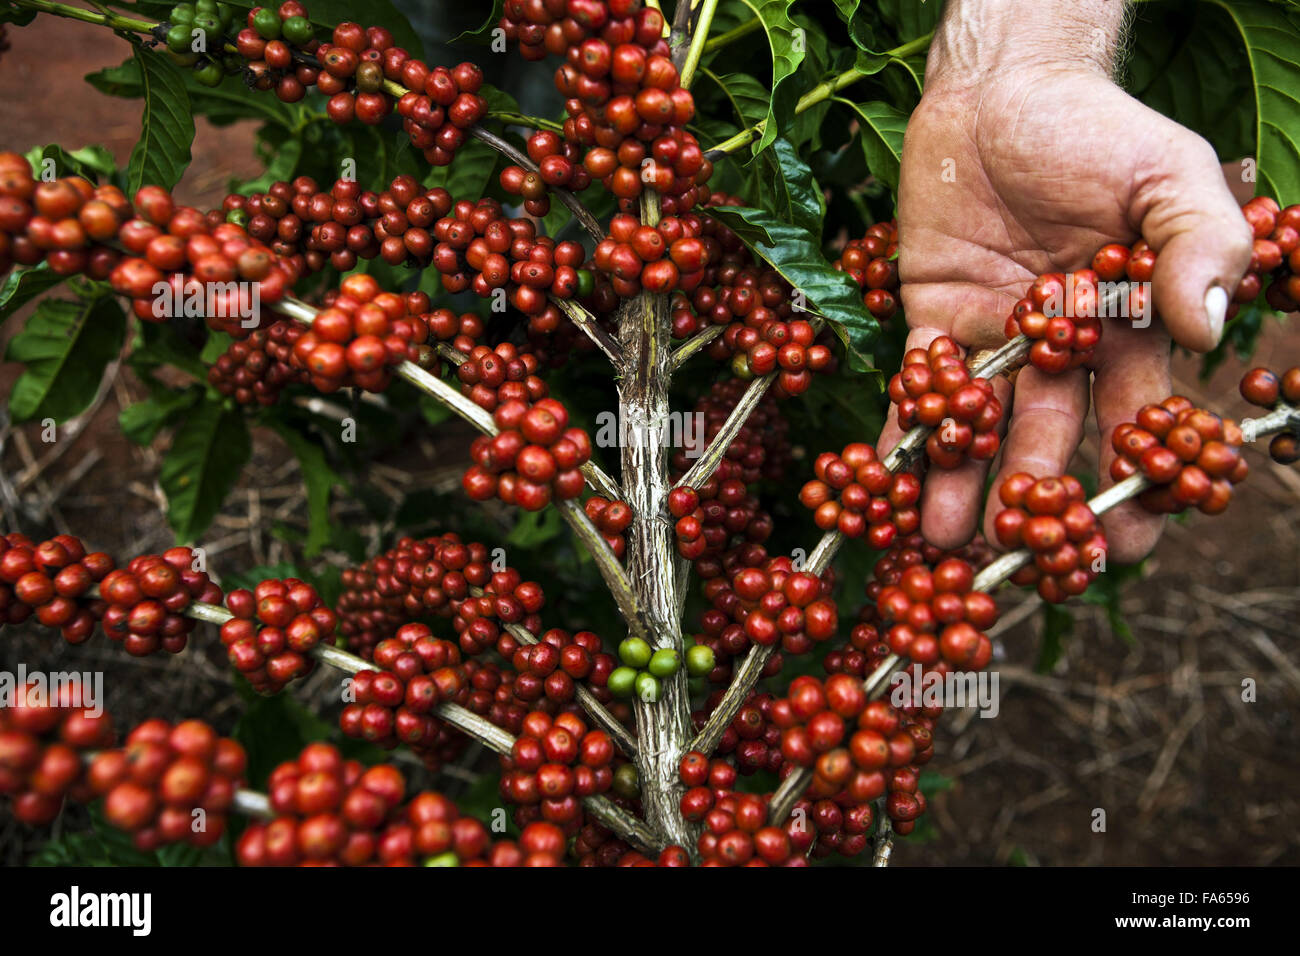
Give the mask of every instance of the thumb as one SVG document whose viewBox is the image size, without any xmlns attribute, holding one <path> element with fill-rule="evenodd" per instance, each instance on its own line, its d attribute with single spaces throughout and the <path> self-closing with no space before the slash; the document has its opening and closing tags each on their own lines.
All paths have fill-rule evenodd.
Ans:
<svg viewBox="0 0 1300 956">
<path fill-rule="evenodd" d="M 1226 183 L 1216 155 L 1205 139 L 1167 120 L 1168 128 L 1160 132 L 1160 149 L 1149 154 L 1159 157 L 1160 166 L 1139 182 L 1132 210 L 1138 214 L 1140 232 L 1157 254 L 1153 278 L 1154 305 L 1174 340 L 1192 350 L 1204 352 L 1214 347 L 1221 337 L 1229 302 L 1251 259 L 1253 235 Z"/>
</svg>

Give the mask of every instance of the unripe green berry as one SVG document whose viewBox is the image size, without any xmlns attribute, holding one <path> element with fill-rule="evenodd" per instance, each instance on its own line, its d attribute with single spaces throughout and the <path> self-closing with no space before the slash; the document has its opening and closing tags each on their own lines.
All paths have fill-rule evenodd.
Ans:
<svg viewBox="0 0 1300 956">
<path fill-rule="evenodd" d="M 680 666 L 680 662 L 677 652 L 670 648 L 663 648 L 655 651 L 648 665 L 648 672 L 658 678 L 666 678 L 676 673 Z"/>
<path fill-rule="evenodd" d="M 607 687 L 611 694 L 617 697 L 630 697 L 634 690 L 637 672 L 634 668 L 624 666 L 613 670 L 607 679 Z"/>
<path fill-rule="evenodd" d="M 293 16 L 284 21 L 281 28 L 285 39 L 294 46 L 304 46 L 310 43 L 313 37 L 313 29 L 310 21 L 306 18 L 298 16 Z"/>
<path fill-rule="evenodd" d="M 629 667 L 639 669 L 646 667 L 652 657 L 653 651 L 649 644 L 643 639 L 635 637 L 628 637 L 620 643 L 618 650 L 620 660 Z"/>
<path fill-rule="evenodd" d="M 661 694 L 661 686 L 659 680 L 653 675 L 648 672 L 643 671 L 637 674 L 635 682 L 635 691 L 638 698 L 647 703 L 653 703 L 659 701 Z"/>
<path fill-rule="evenodd" d="M 459 865 L 459 860 L 454 852 L 449 851 L 427 858 L 423 864 L 426 867 L 454 867 Z"/>
<path fill-rule="evenodd" d="M 270 8 L 263 8 L 253 17 L 253 27 L 260 37 L 266 40 L 279 39 L 281 31 L 281 21 L 277 12 Z"/>
<path fill-rule="evenodd" d="M 711 648 L 705 645 L 697 644 L 688 649 L 686 655 L 686 665 L 688 674 L 693 677 L 704 677 L 715 668 L 715 656 Z"/>
</svg>

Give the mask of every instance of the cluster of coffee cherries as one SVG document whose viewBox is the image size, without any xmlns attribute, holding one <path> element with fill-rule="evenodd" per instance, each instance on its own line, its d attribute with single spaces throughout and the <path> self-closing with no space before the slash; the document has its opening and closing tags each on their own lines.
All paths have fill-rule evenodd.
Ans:
<svg viewBox="0 0 1300 956">
<path fill-rule="evenodd" d="M 607 686 L 612 696 L 624 698 L 635 696 L 644 702 L 650 703 L 658 700 L 662 692 L 662 681 L 677 673 L 682 664 L 681 655 L 673 648 L 652 648 L 648 642 L 638 637 L 628 637 L 618 645 L 618 655 L 621 665 L 612 671 L 608 678 Z M 688 676 L 701 677 L 711 672 L 715 666 L 713 652 L 708 646 L 693 644 L 686 650 L 685 659 Z"/>
<path fill-rule="evenodd" d="M 502 188 L 509 194 L 522 197 L 524 211 L 531 216 L 542 217 L 550 211 L 549 188 L 564 188 L 577 192 L 585 189 L 591 184 L 591 175 L 583 164 L 581 147 L 574 142 L 562 140 L 560 136 L 550 130 L 539 130 L 531 134 L 526 145 L 527 153 L 537 168 L 535 172 L 516 165 L 509 165 L 502 170 L 499 179 Z"/>
<path fill-rule="evenodd" d="M 852 805 L 862 805 L 887 794 L 886 809 L 897 833 L 907 835 L 925 808 L 924 796 L 917 789 L 918 767 L 933 758 L 933 718 L 919 714 L 912 718 L 884 701 L 869 701 L 860 681 L 846 674 L 835 674 L 822 681 L 804 675 L 792 681 L 786 697 L 774 702 L 771 718 L 782 731 L 782 754 L 791 764 L 812 769 L 812 781 L 807 794 L 815 801 L 843 794 Z M 835 825 L 833 816 L 825 822 Z"/>
<path fill-rule="evenodd" d="M 536 402 L 548 396 L 549 390 L 544 380 L 537 374 L 541 363 L 536 351 L 526 348 L 520 348 L 508 342 L 502 342 L 491 348 L 485 345 L 473 345 L 466 358 L 457 368 L 457 378 L 461 385 L 461 391 L 477 405 L 490 412 L 495 412 L 500 404 L 507 401 Z"/>
<path fill-rule="evenodd" d="M 221 205 L 227 220 L 244 226 L 252 237 L 268 244 L 279 256 L 300 256 L 304 273 L 316 272 L 328 265 L 343 273 L 356 267 L 358 260 L 380 258 L 392 265 L 427 265 L 434 249 L 431 226 L 450 211 L 453 199 L 443 187 L 424 188 L 411 175 L 399 175 L 380 193 L 362 189 L 355 179 L 339 179 L 326 191 L 321 191 L 316 180 L 306 176 L 273 183 L 265 193 L 229 194 Z"/>
<path fill-rule="evenodd" d="M 626 503 L 616 500 L 612 501 L 594 494 L 584 502 L 584 511 L 603 537 L 616 557 L 622 561 L 626 551 L 626 544 L 624 533 L 631 524 L 633 516 L 632 510 Z"/>
<path fill-rule="evenodd" d="M 424 790 L 407 799 L 405 776 L 390 764 L 365 768 L 355 760 L 348 760 L 332 745 L 312 742 L 295 759 L 279 765 L 270 776 L 269 796 L 274 819 L 252 822 L 236 844 L 236 858 L 242 866 L 341 865 L 490 865 L 494 866 L 557 865 L 564 848 L 563 836 L 551 826 L 525 830 L 518 844 L 508 840 L 493 844 L 489 831 L 480 821 L 462 815 L 452 801 L 438 793 Z"/>
<path fill-rule="evenodd" d="M 899 278 L 896 257 L 898 237 L 897 221 L 874 223 L 867 229 L 863 238 L 850 240 L 833 264 L 834 268 L 851 276 L 860 288 L 864 290 L 863 304 L 870 314 L 882 322 L 892 317 L 899 309 Z"/>
<path fill-rule="evenodd" d="M 1250 469 L 1239 451 L 1244 437 L 1236 423 L 1196 406 L 1184 396 L 1172 396 L 1157 404 L 1144 405 L 1133 421 L 1115 427 L 1111 440 L 1118 457 L 1111 461 L 1110 476 L 1117 482 L 1141 472 L 1156 486 L 1143 491 L 1137 499 L 1144 508 L 1155 513 L 1174 514 L 1193 506 L 1205 514 L 1220 514 L 1230 503 L 1233 485 L 1246 479 Z"/>
<path fill-rule="evenodd" d="M 642 224 L 637 216 L 621 212 L 611 218 L 609 234 L 597 244 L 593 256 L 594 266 L 607 276 L 614 292 L 621 297 L 634 296 L 643 289 L 656 294 L 666 293 L 674 289 L 692 290 L 704 279 L 706 247 L 698 237 L 702 226 L 702 218 L 694 214 L 664 218 L 655 226 Z"/>
<path fill-rule="evenodd" d="M 379 669 L 357 672 L 350 683 L 351 698 L 340 714 L 340 727 L 346 736 L 365 740 L 389 750 L 403 743 L 409 747 L 430 766 L 436 766 L 445 750 L 452 745 L 452 730 L 435 715 L 435 707 L 445 702 L 462 703 L 468 695 L 469 677 L 461 662 L 461 653 L 454 643 L 434 637 L 426 625 L 414 623 L 402 626 L 395 636 L 382 641 L 375 647 L 374 660 Z"/>
<path fill-rule="evenodd" d="M 589 730 L 584 721 L 571 711 L 553 716 L 541 710 L 528 713 L 510 752 L 501 756 L 500 794 L 505 800 L 516 805 L 515 820 L 521 826 L 540 820 L 559 826 L 569 833 L 576 833 L 582 822 L 582 798 L 607 792 L 613 784 L 615 748 L 613 741 L 603 730 Z"/>
<path fill-rule="evenodd" d="M 694 97 L 682 86 L 664 36 L 665 19 L 659 9 L 642 6 L 639 0 L 580 0 L 574 3 L 544 3 L 508 0 L 500 25 L 527 59 L 542 59 L 548 52 L 566 58 L 555 74 L 555 85 L 564 98 L 568 116 L 563 127 L 564 139 L 587 149 L 583 162 L 585 171 L 618 198 L 624 211 L 632 211 L 636 200 L 647 185 L 658 193 L 665 216 L 687 212 L 698 200 L 713 169 L 695 138 L 685 128 L 694 115 Z"/>
<path fill-rule="evenodd" d="M 800 491 L 799 501 L 813 512 L 816 525 L 823 530 L 836 529 L 847 537 L 856 538 L 864 535 L 873 549 L 884 550 L 900 535 L 911 535 L 920 528 L 920 514 L 917 505 L 921 489 L 919 478 L 910 473 L 891 473 L 877 457 L 873 448 L 866 443 L 854 443 L 845 447 L 841 453 L 826 452 L 819 455 L 814 464 L 815 479 L 806 483 Z"/>
<path fill-rule="evenodd" d="M 682 485 L 669 493 L 668 508 L 674 520 L 678 553 L 692 561 L 699 576 L 706 581 L 735 573 L 741 551 L 746 553 L 741 563 L 753 567 L 767 558 L 761 546 L 773 531 L 773 522 L 749 486 L 765 478 L 778 479 L 791 459 L 789 424 L 781 412 L 775 396 L 768 394 L 760 401 L 738 432 L 711 476 L 697 488 Z M 695 461 L 687 453 L 701 454 L 715 439 L 747 388 L 745 382 L 737 378 L 715 383 L 694 405 L 689 421 L 704 421 L 703 433 L 674 454 L 671 464 L 674 481 L 680 480 Z"/>
<path fill-rule="evenodd" d="M 780 730 L 771 722 L 770 709 L 775 699 L 771 694 L 751 692 L 719 739 L 714 754 L 719 757 L 731 756 L 739 773 L 747 775 L 762 771 L 780 774 L 785 761 L 780 752 Z M 692 720 L 698 732 L 704 727 L 710 715 L 723 698 L 725 690 L 720 688 L 713 691 L 705 701 L 702 708 L 692 712 Z"/>
<path fill-rule="evenodd" d="M 396 111 L 411 142 L 432 166 L 447 166 L 468 135 L 467 130 L 487 115 L 487 102 L 478 94 L 483 82 L 482 71 L 468 61 L 451 68 L 431 67 L 394 43 L 391 33 L 381 26 L 364 27 L 351 21 L 337 24 L 328 42 L 317 41 L 303 5 L 292 0 L 275 9 L 255 8 L 249 12 L 247 26 L 235 38 L 235 46 L 245 61 L 249 85 L 258 90 L 273 90 L 285 102 L 297 102 L 312 85 L 328 97 L 326 113 L 333 122 L 341 124 L 357 121 L 374 126 Z"/>
<path fill-rule="evenodd" d="M 1281 401 L 1293 407 L 1300 404 L 1300 366 L 1289 369 L 1280 375 L 1266 368 L 1260 367 L 1252 369 L 1244 375 L 1239 385 L 1242 396 L 1250 403 L 1271 410 Z M 1292 464 L 1300 460 L 1300 438 L 1294 428 L 1288 428 L 1273 436 L 1269 445 L 1269 455 L 1280 464 Z"/>
<path fill-rule="evenodd" d="M 1101 336 L 1099 313 L 1099 270 L 1089 269 L 1067 274 L 1053 272 L 1041 275 L 1032 284 L 1027 295 L 1016 303 L 1006 322 L 1005 332 L 1009 338 L 1022 333 L 1032 341 L 1029 354 L 1030 363 L 1044 372 L 1058 374 L 1089 362 Z M 1127 292 L 1126 314 L 1136 317 L 1145 316 L 1149 307 L 1144 285 L 1133 285 Z M 1144 249 L 1127 260 L 1128 277 L 1136 282 L 1149 281 L 1148 250 Z M 1126 246 L 1106 246 L 1098 253 L 1097 260 L 1108 276 L 1114 273 L 1105 257 L 1117 248 L 1129 252 Z M 1120 310 L 1114 305 L 1105 314 L 1112 314 Z M 1140 275 L 1146 275 L 1147 280 L 1136 279 Z M 1155 254 L 1150 254 L 1149 261 L 1153 263 Z"/>
<path fill-rule="evenodd" d="M 680 801 L 681 812 L 688 821 L 704 824 L 696 845 L 705 866 L 806 866 L 806 859 L 803 855 L 812 844 L 811 831 L 793 818 L 781 826 L 768 826 L 768 806 L 764 796 L 734 791 L 738 771 L 729 762 L 693 751 L 684 755 L 679 766 L 679 777 L 687 788 Z"/>
<path fill-rule="evenodd" d="M 203 316 L 209 324 L 238 338 L 247 337 L 252 327 L 242 324 L 251 307 L 252 291 L 242 287 L 256 282 L 258 299 L 263 306 L 278 301 L 298 277 L 297 267 L 249 237 L 242 228 L 189 207 L 176 205 L 167 191 L 153 185 L 140 188 L 131 203 L 112 185 L 97 186 L 76 175 L 38 184 L 27 161 L 15 152 L 0 153 L 0 271 L 14 264 L 33 266 L 45 260 L 58 275 L 84 274 L 94 279 L 109 281 L 116 293 L 132 299 L 134 314 L 143 321 L 163 322 L 182 308 Z M 169 287 L 162 302 L 155 287 L 161 282 Z"/>
<path fill-rule="evenodd" d="M 448 213 L 434 221 L 432 232 L 434 244 L 430 261 L 439 273 L 444 290 L 453 294 L 469 289 L 482 298 L 494 298 L 497 289 L 508 295 L 510 304 L 530 318 L 530 328 L 551 332 L 560 325 L 561 313 L 548 297 L 559 299 L 583 298 L 594 290 L 594 275 L 582 266 L 587 255 L 580 243 L 569 241 L 556 242 L 550 237 L 537 235 L 537 225 L 527 218 L 507 218 L 498 200 L 484 197 L 476 202 L 464 200 L 452 204 Z"/>
<path fill-rule="evenodd" d="M 206 722 L 193 719 L 175 724 L 156 718 L 141 723 L 126 737 L 122 748 L 97 752 L 86 772 L 86 781 L 95 794 L 103 797 L 103 815 L 109 824 L 130 834 L 137 849 L 147 852 L 167 844 L 182 843 L 202 847 L 215 845 L 226 831 L 226 818 L 245 775 L 247 760 L 243 747 L 233 739 L 220 737 Z"/>
<path fill-rule="evenodd" d="M 538 511 L 554 500 L 560 501 L 579 497 L 586 482 L 580 469 L 591 457 L 591 442 L 585 431 L 568 425 L 568 413 L 562 404 L 554 399 L 544 398 L 531 404 L 521 400 L 510 400 L 498 405 L 492 416 L 498 434 L 478 436 L 471 445 L 470 454 L 474 462 L 464 475 L 462 485 L 472 500 L 483 501 L 495 497 L 529 511 Z"/>
<path fill-rule="evenodd" d="M 778 557 L 769 560 L 764 567 L 743 568 L 734 576 L 730 593 L 736 597 L 729 602 L 732 618 L 743 626 L 744 634 L 752 644 L 766 646 L 779 644 L 784 651 L 795 654 L 807 653 L 815 643 L 820 643 L 832 637 L 838 624 L 837 608 L 831 597 L 832 580 L 829 571 L 820 576 L 804 571 L 794 571 L 790 558 Z"/>
<path fill-rule="evenodd" d="M 87 753 L 112 746 L 115 738 L 110 717 L 100 708 L 88 709 L 79 678 L 52 688 L 40 683 L 15 684 L 8 694 L 9 700 L 0 710 L 0 793 L 10 798 L 13 817 L 33 827 L 48 824 L 57 816 L 66 797 L 83 802 L 94 797 L 84 775 Z"/>
<path fill-rule="evenodd" d="M 0 625 L 21 623 L 34 614 L 43 627 L 59 627 L 65 640 L 73 644 L 82 643 L 90 637 L 97 619 L 97 604 L 88 598 L 88 591 L 114 568 L 112 557 L 100 552 L 88 553 L 80 539 L 70 535 L 60 535 L 38 543 L 17 531 L 0 537 Z"/>
<path fill-rule="evenodd" d="M 588 681 L 595 692 L 605 687 L 615 668 L 613 656 L 603 651 L 601 638 L 592 631 L 580 631 L 572 634 L 562 629 L 554 628 L 542 633 L 535 644 L 521 643 L 508 633 L 498 640 L 495 649 L 510 661 L 516 674 L 512 689 L 515 698 L 526 703 L 533 703 L 544 698 L 558 705 L 568 705 L 575 699 L 577 681 Z"/>
<path fill-rule="evenodd" d="M 957 558 L 946 558 L 932 568 L 923 564 L 914 565 L 902 572 L 897 584 L 884 585 L 875 601 L 882 631 L 892 652 L 923 665 L 936 665 L 942 660 L 953 669 L 978 671 L 988 664 L 993 648 L 984 632 L 997 621 L 997 608 L 992 598 L 984 592 L 972 590 L 975 574 L 971 564 Z"/>
<path fill-rule="evenodd" d="M 134 656 L 146 656 L 159 651 L 175 654 L 183 650 L 197 621 L 182 613 L 195 601 L 211 604 L 221 604 L 222 592 L 205 571 L 198 569 L 201 563 L 190 547 L 174 547 L 159 555 L 144 555 L 133 558 L 125 568 L 109 571 L 100 582 L 100 598 L 105 606 L 99 616 L 104 633 L 112 640 L 121 642 L 125 651 Z"/>
<path fill-rule="evenodd" d="M 1300 235 L 1300 203 L 1282 209 L 1272 198 L 1260 196 L 1249 200 L 1241 210 L 1252 230 L 1253 240 L 1252 259 L 1248 270 L 1235 291 L 1228 313 L 1230 318 L 1245 303 L 1253 301 L 1267 281 L 1264 291 L 1266 301 L 1271 307 L 1284 314 L 1300 310 Z"/>
<path fill-rule="evenodd" d="M 254 590 L 235 589 L 226 596 L 226 606 L 234 616 L 221 626 L 220 636 L 231 664 L 261 693 L 276 694 L 292 681 L 311 672 L 313 665 L 311 651 L 320 644 L 333 644 L 338 618 L 323 602 L 314 588 L 299 579 L 263 579 Z"/>
<path fill-rule="evenodd" d="M 826 330 L 819 334 L 809 320 L 800 316 L 809 310 L 780 274 L 757 262 L 735 234 L 712 217 L 704 216 L 702 225 L 707 266 L 703 280 L 690 297 L 680 296 L 673 303 L 673 334 L 684 337 L 708 324 L 725 325 L 725 331 L 708 345 L 707 354 L 717 362 L 730 361 L 733 374 L 743 379 L 774 374 L 773 393 L 780 399 L 802 394 L 811 384 L 812 373 L 834 371 L 834 354 L 826 343 L 831 333 Z M 708 200 L 711 206 L 742 204 L 738 198 L 715 192 Z"/>
<path fill-rule="evenodd" d="M 376 392 L 384 390 L 391 382 L 395 367 L 408 360 L 427 368 L 436 368 L 437 355 L 427 344 L 429 333 L 425 317 L 429 303 L 428 296 L 418 292 L 405 296 L 382 291 L 374 276 L 358 273 L 343 278 L 333 303 L 316 315 L 309 330 L 298 337 L 290 353 L 294 364 L 305 370 L 313 387 L 327 394 L 349 385 Z"/>
<path fill-rule="evenodd" d="M 904 355 L 902 369 L 891 378 L 888 389 L 891 400 L 897 405 L 899 427 L 906 431 L 920 424 L 934 429 L 926 441 L 926 455 L 935 466 L 946 469 L 956 468 L 968 459 L 989 460 L 997 453 L 1000 441 L 997 429 L 1003 410 L 988 379 L 972 378 L 961 357 L 958 345 L 949 336 L 939 336 L 932 341 L 927 349 L 910 349 Z"/>
<path fill-rule="evenodd" d="M 1034 563 L 1018 570 L 1011 580 L 1021 586 L 1035 585 L 1043 600 L 1055 603 L 1080 595 L 1105 567 L 1107 542 L 1097 517 L 1086 502 L 1086 494 L 1080 482 L 1071 475 L 1038 479 L 1025 473 L 1016 473 L 1005 478 L 997 491 L 1003 507 L 995 517 L 995 531 L 1000 543 L 1007 548 L 1028 548 L 1034 555 Z"/>
<path fill-rule="evenodd" d="M 212 0 L 196 0 L 196 2 L 178 4 L 170 10 L 167 21 L 155 32 L 160 33 L 171 58 L 180 66 L 192 68 L 196 82 L 211 87 L 219 85 L 227 72 L 238 71 L 242 61 L 238 56 L 224 54 L 223 49 L 226 36 L 230 34 L 234 25 L 234 13 L 230 5 Z"/>
<path fill-rule="evenodd" d="M 402 538 L 391 549 L 341 573 L 342 591 L 336 605 L 341 631 L 353 653 L 370 659 L 378 642 L 395 635 L 402 624 L 426 618 L 454 616 L 461 651 L 473 656 L 497 644 L 504 632 L 500 624 L 517 623 L 535 634 L 542 629 L 539 613 L 545 598 L 539 585 L 523 581 L 510 568 L 495 572 L 489 548 L 479 542 L 464 542 L 453 532 L 425 539 Z M 484 589 L 486 601 L 472 598 L 471 589 Z"/>
<path fill-rule="evenodd" d="M 221 394 L 234 398 L 239 404 L 268 406 L 275 405 L 284 387 L 307 380 L 305 371 L 291 364 L 293 346 L 306 329 L 302 324 L 282 318 L 265 327 L 257 329 L 246 339 L 233 341 L 208 370 L 208 382 Z"/>
</svg>

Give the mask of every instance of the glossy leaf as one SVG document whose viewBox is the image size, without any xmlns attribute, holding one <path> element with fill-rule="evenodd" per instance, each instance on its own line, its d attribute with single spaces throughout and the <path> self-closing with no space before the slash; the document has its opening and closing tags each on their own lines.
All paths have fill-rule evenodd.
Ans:
<svg viewBox="0 0 1300 956">
<path fill-rule="evenodd" d="M 23 330 L 10 341 L 6 353 L 6 360 L 25 364 L 25 369 L 16 382 L 9 397 L 10 412 L 15 421 L 50 418 L 61 424 L 89 407 L 97 391 L 105 368 L 119 354 L 124 341 L 126 318 L 121 308 L 111 296 L 100 296 L 80 301 L 50 299 L 42 302 L 27 322 Z"/>
<path fill-rule="evenodd" d="M 202 402 L 185 418 L 174 434 L 171 447 L 162 463 L 158 479 L 168 500 L 168 520 L 180 542 L 193 542 L 207 529 L 249 458 L 251 450 L 250 437 L 241 411 L 226 408 L 222 403 L 209 399 Z"/>
</svg>

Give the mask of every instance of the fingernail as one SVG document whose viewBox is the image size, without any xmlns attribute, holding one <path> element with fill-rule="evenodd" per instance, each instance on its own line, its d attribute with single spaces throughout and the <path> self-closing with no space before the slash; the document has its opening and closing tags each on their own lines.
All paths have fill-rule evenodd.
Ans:
<svg viewBox="0 0 1300 956">
<path fill-rule="evenodd" d="M 1218 343 L 1222 335 L 1229 300 L 1227 291 L 1219 286 L 1213 286 L 1206 293 L 1204 302 L 1211 335 L 1214 343 Z"/>
</svg>

